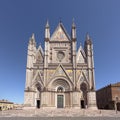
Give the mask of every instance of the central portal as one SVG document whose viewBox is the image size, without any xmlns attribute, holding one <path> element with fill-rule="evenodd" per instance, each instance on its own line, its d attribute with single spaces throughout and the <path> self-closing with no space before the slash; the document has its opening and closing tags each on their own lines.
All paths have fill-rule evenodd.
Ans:
<svg viewBox="0 0 120 120">
<path fill-rule="evenodd" d="M 63 108 L 64 106 L 64 96 L 62 95 L 57 95 L 57 108 Z"/>
<path fill-rule="evenodd" d="M 40 100 L 37 100 L 37 108 L 40 108 Z"/>
</svg>

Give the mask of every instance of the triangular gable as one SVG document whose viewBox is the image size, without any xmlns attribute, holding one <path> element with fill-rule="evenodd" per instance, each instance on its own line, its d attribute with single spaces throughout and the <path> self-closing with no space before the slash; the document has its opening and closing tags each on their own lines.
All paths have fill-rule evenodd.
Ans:
<svg viewBox="0 0 120 120">
<path fill-rule="evenodd" d="M 57 27 L 50 40 L 53 41 L 69 41 L 70 39 L 70 38 L 65 29 L 62 23 L 59 23 L 59 25 Z"/>
<path fill-rule="evenodd" d="M 37 50 L 36 55 L 36 62 L 43 63 L 43 59 L 44 55 L 41 45 L 40 45 Z"/>
<path fill-rule="evenodd" d="M 44 86 L 42 77 L 40 71 L 38 70 L 35 75 L 32 81 L 34 82 L 32 82 L 32 86 L 33 86 L 38 83 L 40 83 L 41 87 L 43 87 Z"/>
<path fill-rule="evenodd" d="M 50 78 L 52 79 L 56 77 L 65 77 L 70 80 L 71 80 L 69 76 L 65 70 L 62 65 L 59 65 L 56 70 L 52 77 Z"/>
<path fill-rule="evenodd" d="M 41 45 L 39 45 L 38 49 L 36 50 L 40 52 L 43 57 L 44 55 L 44 53 Z"/>
<path fill-rule="evenodd" d="M 78 88 L 80 84 L 81 83 L 85 82 L 88 86 L 89 85 L 88 80 L 83 71 L 81 71 L 81 73 L 77 81 Z"/>
<path fill-rule="evenodd" d="M 85 63 L 86 56 L 84 51 L 81 45 L 80 46 L 77 53 L 77 63 Z"/>
</svg>

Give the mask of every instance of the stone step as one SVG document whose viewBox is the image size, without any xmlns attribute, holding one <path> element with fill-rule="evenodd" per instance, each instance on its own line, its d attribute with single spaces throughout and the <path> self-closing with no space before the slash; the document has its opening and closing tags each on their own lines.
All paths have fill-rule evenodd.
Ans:
<svg viewBox="0 0 120 120">
<path fill-rule="evenodd" d="M 10 116 L 14 117 L 16 116 L 29 117 L 31 116 L 36 117 L 40 116 L 38 117 L 56 117 L 54 116 L 58 117 L 62 116 L 67 117 L 83 117 L 81 116 L 88 117 L 86 116 L 90 117 L 88 116 L 92 117 L 101 116 L 99 117 L 105 116 L 114 117 L 112 116 L 120 117 L 120 112 L 119 110 L 116 115 L 116 112 L 113 110 L 96 110 L 80 109 L 36 109 L 32 110 L 12 110 L 4 111 L 0 111 L 0 116 L 5 116 L 9 117 Z"/>
</svg>

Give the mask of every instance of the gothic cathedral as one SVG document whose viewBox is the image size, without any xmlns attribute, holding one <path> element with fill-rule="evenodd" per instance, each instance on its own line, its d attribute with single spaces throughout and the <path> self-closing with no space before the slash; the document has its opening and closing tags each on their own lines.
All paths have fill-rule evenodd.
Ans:
<svg viewBox="0 0 120 120">
<path fill-rule="evenodd" d="M 45 28 L 45 38 L 44 42 L 45 42 L 44 50 L 43 50 L 40 44 L 38 48 L 37 49 L 34 34 L 32 36 L 29 41 L 28 48 L 27 60 L 26 73 L 26 82 L 24 96 L 24 106 L 28 108 L 32 107 L 35 108 L 77 108 L 82 109 L 80 108 L 96 109 L 96 98 L 95 85 L 94 70 L 94 66 L 93 45 L 91 39 L 87 33 L 84 45 L 84 49 L 81 44 L 79 48 L 77 51 L 76 42 L 77 44 L 76 33 L 76 27 L 74 21 L 72 24 L 71 32 L 71 36 L 69 36 L 62 23 L 60 21 L 56 29 L 52 35 L 50 35 L 50 27 L 48 21 L 47 22 Z"/>
</svg>

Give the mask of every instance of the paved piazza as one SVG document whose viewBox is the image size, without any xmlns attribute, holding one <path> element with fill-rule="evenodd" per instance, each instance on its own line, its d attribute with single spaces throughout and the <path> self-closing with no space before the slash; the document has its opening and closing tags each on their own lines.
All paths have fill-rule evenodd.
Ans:
<svg viewBox="0 0 120 120">
<path fill-rule="evenodd" d="M 14 110 L 4 111 L 0 111 L 0 120 L 120 120 L 120 112 L 117 112 L 117 115 L 115 111 L 111 110 L 88 110 L 82 109 L 84 110 L 76 109 L 50 109 L 52 110 L 43 109 L 45 110 L 41 109 L 36 109 L 32 110 Z"/>
<path fill-rule="evenodd" d="M 5 118 L 0 118 L 0 120 L 120 120 L 120 118 L 112 117 L 113 118 L 109 117 L 71 117 L 73 118 L 69 117 L 53 117 L 51 118 L 47 117 L 48 118 L 43 117 L 3 117 Z"/>
</svg>

